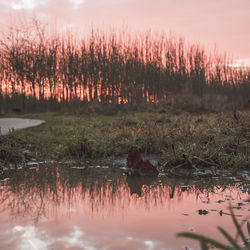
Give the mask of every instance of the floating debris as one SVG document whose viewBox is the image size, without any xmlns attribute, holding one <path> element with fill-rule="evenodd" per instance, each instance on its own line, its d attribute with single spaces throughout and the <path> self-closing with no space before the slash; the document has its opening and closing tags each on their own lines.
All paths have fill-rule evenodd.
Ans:
<svg viewBox="0 0 250 250">
<path fill-rule="evenodd" d="M 108 166 L 102 166 L 103 169 L 108 169 L 110 167 Z"/>
<path fill-rule="evenodd" d="M 218 203 L 219 203 L 219 204 L 224 202 L 226 202 L 222 200 L 219 200 L 215 202 Z"/>
<path fill-rule="evenodd" d="M 75 166 L 70 168 L 75 169 L 82 170 L 86 168 L 85 166 L 81 166 L 77 167 Z"/>
<path fill-rule="evenodd" d="M 127 168 L 125 167 L 120 167 L 121 170 L 127 170 Z"/>
<path fill-rule="evenodd" d="M 31 161 L 33 162 L 28 162 L 27 161 L 26 166 L 30 166 L 39 165 L 39 164 L 40 163 L 36 162 Z"/>
<path fill-rule="evenodd" d="M 231 207 L 238 210 L 242 209 L 242 207 L 240 206 L 234 206 L 236 207 Z"/>
<path fill-rule="evenodd" d="M 209 212 L 208 211 L 204 209 L 205 210 L 199 209 L 198 212 L 198 214 L 203 215 L 207 215 Z"/>
<path fill-rule="evenodd" d="M 244 206 L 245 204 L 240 202 L 236 204 L 239 206 Z"/>
<path fill-rule="evenodd" d="M 202 203 L 206 204 L 210 204 L 210 202 L 208 201 L 202 201 Z"/>
</svg>

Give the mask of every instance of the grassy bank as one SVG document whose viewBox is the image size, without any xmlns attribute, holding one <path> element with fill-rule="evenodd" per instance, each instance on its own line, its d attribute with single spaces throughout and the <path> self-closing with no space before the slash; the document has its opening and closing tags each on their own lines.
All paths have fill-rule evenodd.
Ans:
<svg viewBox="0 0 250 250">
<path fill-rule="evenodd" d="M 234 114 L 232 112 L 212 114 L 193 114 L 186 112 L 178 112 L 166 109 L 160 109 L 144 112 L 118 113 L 116 116 L 95 114 L 71 115 L 73 114 L 47 113 L 21 115 L 18 117 L 40 119 L 45 120 L 46 124 L 39 127 L 13 132 L 9 136 L 0 136 L 0 158 L 2 162 L 19 163 L 32 159 L 54 159 L 56 160 L 97 158 L 122 155 L 127 153 L 129 147 L 134 146 L 138 146 L 144 153 L 155 153 L 160 155 L 162 159 L 174 162 L 184 160 L 206 162 L 226 168 L 234 167 L 235 168 L 250 166 L 250 154 L 249 150 L 250 134 L 249 128 L 250 120 L 250 111 L 241 111 Z"/>
</svg>

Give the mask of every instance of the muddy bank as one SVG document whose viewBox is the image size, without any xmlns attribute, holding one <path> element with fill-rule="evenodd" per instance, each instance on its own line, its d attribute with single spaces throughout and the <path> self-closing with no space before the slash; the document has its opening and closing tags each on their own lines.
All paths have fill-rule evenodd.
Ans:
<svg viewBox="0 0 250 250">
<path fill-rule="evenodd" d="M 143 168 L 141 169 L 141 165 L 134 168 L 128 162 L 129 153 L 118 157 L 107 157 L 96 159 L 78 159 L 64 160 L 36 159 L 29 149 L 24 149 L 20 152 L 24 159 L 19 163 L 14 163 L 6 162 L 0 159 L 0 173 L 6 173 L 9 171 L 33 168 L 45 164 L 58 164 L 64 166 L 66 165 L 70 168 L 82 170 L 82 169 L 103 168 L 121 169 L 123 173 L 129 176 L 151 176 L 160 177 L 165 176 L 169 178 L 196 180 L 208 180 L 215 179 L 213 180 L 222 179 L 230 179 L 237 182 L 241 180 L 250 181 L 250 169 L 246 167 L 238 168 L 224 168 L 214 165 L 203 165 L 199 162 L 191 167 L 183 163 L 178 165 L 174 164 L 174 162 L 164 161 L 156 154 L 141 154 L 139 163 L 146 163 L 154 167 L 158 171 L 154 172 Z"/>
<path fill-rule="evenodd" d="M 0 135 L 5 135 L 9 134 L 9 131 L 13 129 L 16 130 L 22 129 L 29 128 L 41 125 L 42 124 L 46 122 L 42 120 L 27 119 L 15 118 L 1 118 L 0 121 Z"/>
</svg>

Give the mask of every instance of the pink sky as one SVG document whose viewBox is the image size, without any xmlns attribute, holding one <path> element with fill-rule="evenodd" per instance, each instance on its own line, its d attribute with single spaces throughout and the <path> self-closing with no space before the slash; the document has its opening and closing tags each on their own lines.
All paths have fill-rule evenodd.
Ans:
<svg viewBox="0 0 250 250">
<path fill-rule="evenodd" d="M 88 29 L 90 25 L 122 27 L 126 27 L 126 30 L 153 30 L 171 32 L 188 40 L 198 42 L 202 45 L 212 47 L 216 44 L 219 51 L 224 52 L 224 51 L 238 59 L 238 63 L 242 62 L 250 65 L 250 0 L 7 0 L 0 0 L 0 27 L 4 27 L 11 20 L 18 20 L 23 16 L 34 16 L 46 22 L 53 24 L 63 25 L 77 29 Z"/>
</svg>

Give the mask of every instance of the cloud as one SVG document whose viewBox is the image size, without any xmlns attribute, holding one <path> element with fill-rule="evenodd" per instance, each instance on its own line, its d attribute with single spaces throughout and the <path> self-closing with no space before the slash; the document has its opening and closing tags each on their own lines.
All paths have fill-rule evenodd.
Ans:
<svg viewBox="0 0 250 250">
<path fill-rule="evenodd" d="M 31 249 L 45 249 L 43 250 L 50 249 L 83 249 L 96 250 L 95 243 L 89 242 L 86 238 L 84 234 L 79 227 L 75 226 L 73 227 L 71 232 L 67 235 L 59 237 L 54 237 L 50 235 L 45 231 L 39 229 L 33 226 L 25 226 L 17 225 L 12 229 L 12 234 L 17 234 L 20 238 L 18 249 L 22 250 Z"/>
<path fill-rule="evenodd" d="M 16 10 L 27 9 L 34 9 L 36 6 L 37 1 L 33 0 L 21 0 L 17 1 L 9 1 L 8 3 L 12 9 Z"/>
<path fill-rule="evenodd" d="M 86 1 L 84 0 L 69 0 L 69 2 L 73 4 L 73 8 L 77 9 L 81 7 L 81 5 Z"/>
</svg>

